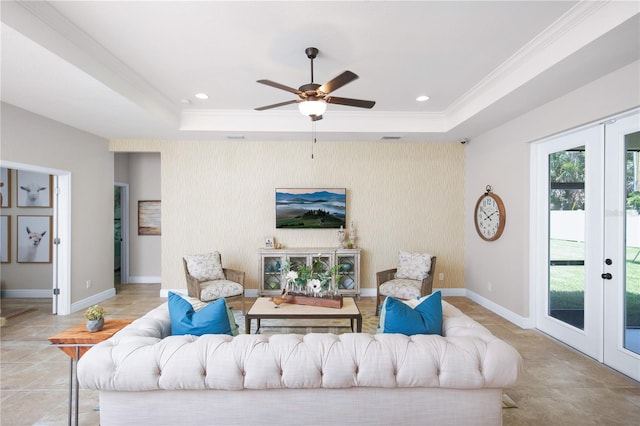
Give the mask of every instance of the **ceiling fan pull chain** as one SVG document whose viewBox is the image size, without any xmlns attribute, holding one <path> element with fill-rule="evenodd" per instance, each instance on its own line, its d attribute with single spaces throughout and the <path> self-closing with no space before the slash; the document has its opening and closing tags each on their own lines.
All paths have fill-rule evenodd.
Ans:
<svg viewBox="0 0 640 426">
<path fill-rule="evenodd" d="M 311 159 L 314 159 L 314 147 L 316 143 L 316 126 L 315 122 L 312 122 L 312 142 Z"/>
</svg>

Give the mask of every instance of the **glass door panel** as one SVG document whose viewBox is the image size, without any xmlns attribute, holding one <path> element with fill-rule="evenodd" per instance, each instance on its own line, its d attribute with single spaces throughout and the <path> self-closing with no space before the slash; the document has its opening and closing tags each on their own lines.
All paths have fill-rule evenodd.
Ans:
<svg viewBox="0 0 640 426">
<path fill-rule="evenodd" d="M 625 264 L 624 285 L 624 348 L 640 355 L 640 131 L 625 135 L 625 175 L 626 213 L 624 217 L 625 238 L 624 253 Z"/>
</svg>

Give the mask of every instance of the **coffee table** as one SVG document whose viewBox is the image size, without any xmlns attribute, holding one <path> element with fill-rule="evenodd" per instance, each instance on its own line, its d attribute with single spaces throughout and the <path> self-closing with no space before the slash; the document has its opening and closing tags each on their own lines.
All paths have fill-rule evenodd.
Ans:
<svg viewBox="0 0 640 426">
<path fill-rule="evenodd" d="M 251 328 L 251 321 L 255 319 L 257 322 L 256 334 L 260 329 L 262 319 L 284 319 L 288 320 L 303 319 L 349 319 L 352 331 L 362 332 L 362 316 L 353 298 L 344 296 L 342 308 L 333 308 L 284 303 L 277 308 L 274 303 L 267 297 L 258 297 L 250 309 L 245 316 L 245 333 L 249 335 Z"/>
</svg>

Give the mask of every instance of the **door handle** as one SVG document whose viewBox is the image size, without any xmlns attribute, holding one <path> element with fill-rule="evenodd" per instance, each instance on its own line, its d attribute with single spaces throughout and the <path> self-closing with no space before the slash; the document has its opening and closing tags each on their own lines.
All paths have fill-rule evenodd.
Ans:
<svg viewBox="0 0 640 426">
<path fill-rule="evenodd" d="M 612 278 L 612 274 L 610 273 L 604 273 L 600 275 L 602 279 L 611 280 Z"/>
</svg>

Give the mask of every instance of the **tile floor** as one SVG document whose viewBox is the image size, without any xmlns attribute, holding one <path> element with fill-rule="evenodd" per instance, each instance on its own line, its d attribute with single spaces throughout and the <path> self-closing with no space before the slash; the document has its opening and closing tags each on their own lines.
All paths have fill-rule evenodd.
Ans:
<svg viewBox="0 0 640 426">
<path fill-rule="evenodd" d="M 516 348 L 524 358 L 524 370 L 518 384 L 507 392 L 519 408 L 503 409 L 503 425 L 640 425 L 640 384 L 590 359 L 536 331 L 521 329 L 466 298 L 448 296 L 446 299 Z M 3 426 L 18 425 L 67 425 L 69 359 L 62 351 L 48 344 L 48 337 L 84 320 L 82 312 L 67 316 L 52 316 L 49 300 L 31 299 L 2 299 L 2 308 L 27 304 L 37 309 L 12 318 L 0 330 L 0 422 Z M 103 304 L 111 318 L 137 318 L 166 300 L 159 297 L 159 285 L 124 285 L 119 287 L 117 295 Z M 99 417 L 97 392 L 82 390 L 80 398 L 80 425 L 99 425 Z M 358 303 L 362 311 L 374 315 L 375 298 L 362 298 Z M 233 302 L 234 308 L 239 309 L 239 302 Z"/>
</svg>

